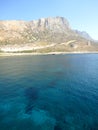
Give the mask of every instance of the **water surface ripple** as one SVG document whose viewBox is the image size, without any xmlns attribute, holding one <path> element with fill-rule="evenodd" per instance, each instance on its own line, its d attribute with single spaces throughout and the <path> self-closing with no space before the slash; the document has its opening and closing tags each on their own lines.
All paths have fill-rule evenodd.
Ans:
<svg viewBox="0 0 98 130">
<path fill-rule="evenodd" d="M 0 130 L 98 130 L 98 54 L 69 54 L 67 55 L 58 55 L 36 56 L 22 56 L 4 57 L 0 57 Z"/>
</svg>

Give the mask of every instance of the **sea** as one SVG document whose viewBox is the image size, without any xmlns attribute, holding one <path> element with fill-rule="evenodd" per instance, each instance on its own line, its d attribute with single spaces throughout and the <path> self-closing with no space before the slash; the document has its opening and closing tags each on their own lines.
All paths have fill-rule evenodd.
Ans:
<svg viewBox="0 0 98 130">
<path fill-rule="evenodd" d="M 39 55 L 33 56 L 35 55 L 8 56 L 4 56 L 0 57 L 0 130 L 98 130 L 98 54 L 66 54 L 62 55 Z"/>
</svg>

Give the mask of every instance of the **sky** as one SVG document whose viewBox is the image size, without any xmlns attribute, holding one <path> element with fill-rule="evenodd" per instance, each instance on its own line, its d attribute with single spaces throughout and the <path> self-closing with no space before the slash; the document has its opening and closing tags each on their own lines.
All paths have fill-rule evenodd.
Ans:
<svg viewBox="0 0 98 130">
<path fill-rule="evenodd" d="M 66 18 L 69 22 L 72 29 L 76 29 L 82 31 L 86 31 L 90 36 L 96 40 L 98 40 L 98 0 L 0 0 L 0 20 L 28 20 L 28 21 L 37 19 L 42 18 L 52 17 L 61 16 Z"/>
</svg>

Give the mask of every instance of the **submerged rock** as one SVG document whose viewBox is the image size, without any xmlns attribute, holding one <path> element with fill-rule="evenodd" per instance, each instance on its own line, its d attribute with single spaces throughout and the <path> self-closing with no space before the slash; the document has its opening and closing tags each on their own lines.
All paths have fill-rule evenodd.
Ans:
<svg viewBox="0 0 98 130">
<path fill-rule="evenodd" d="M 33 100 L 37 99 L 38 95 L 38 88 L 33 87 L 29 87 L 31 88 L 27 88 L 25 91 L 25 94 L 26 98 L 31 99 L 29 100 Z"/>
<path fill-rule="evenodd" d="M 34 122 L 38 125 L 42 124 L 50 120 L 53 124 L 54 120 L 54 119 L 49 116 L 48 112 L 47 112 L 43 110 L 38 109 L 36 110 L 32 110 L 32 118 Z"/>
<path fill-rule="evenodd" d="M 53 129 L 56 123 L 56 119 L 55 119 L 49 115 L 50 114 L 46 111 L 38 109 L 34 109 L 36 110 L 32 110 L 32 116 L 31 114 L 32 118 L 31 116 L 33 122 L 35 123 L 33 124 L 40 125 L 49 125 L 53 126 Z"/>
<path fill-rule="evenodd" d="M 58 125 L 57 124 L 54 128 L 54 130 L 62 130 L 62 128 Z"/>
<path fill-rule="evenodd" d="M 28 88 L 25 90 L 25 95 L 27 102 L 26 108 L 25 109 L 25 113 L 30 114 L 31 114 L 32 110 L 34 106 L 35 101 L 37 100 L 39 91 L 38 88 L 32 87 Z"/>
<path fill-rule="evenodd" d="M 26 114 L 31 114 L 33 107 L 34 106 L 29 105 L 31 106 L 27 105 L 25 111 Z"/>
<path fill-rule="evenodd" d="M 72 125 L 74 122 L 74 117 L 72 116 L 66 116 L 64 120 L 65 123 Z"/>
</svg>

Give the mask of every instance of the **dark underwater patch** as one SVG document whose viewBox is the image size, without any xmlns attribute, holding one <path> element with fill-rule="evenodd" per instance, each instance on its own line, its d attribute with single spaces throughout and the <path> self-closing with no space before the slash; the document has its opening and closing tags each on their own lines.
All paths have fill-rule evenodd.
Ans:
<svg viewBox="0 0 98 130">
<path fill-rule="evenodd" d="M 38 97 L 38 94 L 39 90 L 38 89 L 34 87 L 29 87 L 31 88 L 27 88 L 25 91 L 25 95 L 27 102 L 27 104 L 25 108 L 25 113 L 30 114 L 31 113 L 34 106 L 34 104 Z"/>
</svg>

